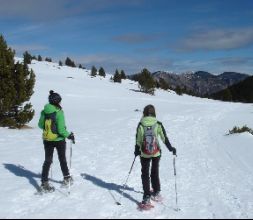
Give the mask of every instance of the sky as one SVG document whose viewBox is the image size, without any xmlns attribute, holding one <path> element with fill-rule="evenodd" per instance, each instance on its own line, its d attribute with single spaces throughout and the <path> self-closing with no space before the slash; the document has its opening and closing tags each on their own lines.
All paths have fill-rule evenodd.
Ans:
<svg viewBox="0 0 253 220">
<path fill-rule="evenodd" d="M 0 32 L 4 37 L 11 48 L 16 50 L 16 56 L 22 56 L 23 52 L 28 51 L 32 54 L 51 58 L 57 63 L 60 59 L 64 62 L 67 56 L 77 63 L 89 68 L 94 65 L 98 68 L 102 66 L 108 73 L 114 73 L 116 69 L 125 70 L 126 74 L 132 74 L 140 72 L 144 68 L 148 68 L 151 72 L 160 71 L 169 71 L 179 73 L 190 71 L 207 71 L 214 74 L 220 74 L 226 71 L 234 71 L 253 75 L 253 0 L 247 0 L 122 0 L 16 0 L 0 0 Z"/>
</svg>

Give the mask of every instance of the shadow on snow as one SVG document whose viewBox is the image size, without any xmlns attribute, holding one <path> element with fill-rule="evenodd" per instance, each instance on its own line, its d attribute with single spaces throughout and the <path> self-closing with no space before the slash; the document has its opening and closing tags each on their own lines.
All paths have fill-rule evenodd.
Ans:
<svg viewBox="0 0 253 220">
<path fill-rule="evenodd" d="M 10 172 L 19 177 L 25 178 L 28 179 L 29 183 L 37 190 L 39 190 L 40 186 L 38 183 L 38 181 L 35 179 L 39 179 L 40 182 L 41 176 L 41 174 L 37 174 L 27 169 L 20 165 L 8 164 L 3 164 L 4 167 Z M 52 182 L 56 183 L 60 183 L 59 181 L 51 180 Z"/>
<path fill-rule="evenodd" d="M 116 192 L 120 195 L 122 195 L 123 192 L 123 197 L 137 204 L 140 202 L 135 199 L 130 195 L 125 192 L 128 191 L 133 192 L 141 194 L 142 192 L 135 191 L 134 188 L 129 188 L 131 187 L 126 186 L 124 190 L 124 186 L 115 184 L 116 183 L 108 183 L 96 177 L 86 174 L 81 174 L 84 180 L 89 181 L 95 185 L 102 188 L 109 190 L 109 191 L 111 195 L 115 201 L 116 203 L 117 201 L 113 195 L 112 196 L 111 191 L 115 191 Z"/>
</svg>

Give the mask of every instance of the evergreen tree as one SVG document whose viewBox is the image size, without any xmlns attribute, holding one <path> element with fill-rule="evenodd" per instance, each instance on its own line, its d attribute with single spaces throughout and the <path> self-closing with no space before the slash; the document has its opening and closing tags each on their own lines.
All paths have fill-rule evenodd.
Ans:
<svg viewBox="0 0 253 220">
<path fill-rule="evenodd" d="M 164 89 L 162 90 L 166 90 L 170 89 L 170 87 L 168 83 L 166 82 L 164 78 L 160 78 L 158 84 L 159 88 Z"/>
<path fill-rule="evenodd" d="M 75 68 L 76 66 L 74 62 L 75 61 L 73 61 L 68 57 L 67 56 L 65 63 L 66 66 L 73 67 Z"/>
<path fill-rule="evenodd" d="M 23 56 L 24 58 L 24 63 L 28 65 L 29 64 L 31 64 L 32 59 L 32 55 L 30 54 L 26 51 Z"/>
<path fill-rule="evenodd" d="M 115 83 L 121 83 L 122 81 L 121 76 L 118 70 L 118 68 L 115 72 L 115 74 L 113 80 Z"/>
<path fill-rule="evenodd" d="M 48 62 L 52 62 L 52 59 L 47 57 L 46 59 L 45 57 L 45 61 Z"/>
<path fill-rule="evenodd" d="M 96 77 L 97 75 L 97 70 L 95 66 L 92 66 L 91 75 L 92 77 Z"/>
<path fill-rule="evenodd" d="M 154 95 L 156 84 L 155 80 L 153 79 L 152 75 L 147 69 L 143 69 L 143 70 L 139 76 L 139 85 L 142 92 L 148 93 Z"/>
<path fill-rule="evenodd" d="M 41 55 L 38 56 L 38 61 L 40 61 L 40 62 L 44 60 L 42 59 Z"/>
<path fill-rule="evenodd" d="M 102 66 L 99 70 L 99 76 L 105 77 L 106 75 L 105 71 Z"/>
<path fill-rule="evenodd" d="M 32 60 L 38 60 L 38 58 L 34 55 L 33 57 L 32 55 Z"/>
<path fill-rule="evenodd" d="M 29 57 L 27 53 L 24 54 L 24 64 L 20 63 L 15 63 L 14 59 L 15 53 L 8 47 L 6 42 L 2 36 L 0 36 L 0 77 L 1 81 L 0 86 L 0 126 L 7 127 L 20 128 L 27 123 L 32 119 L 34 115 L 34 111 L 32 109 L 32 105 L 28 102 L 33 93 L 33 90 L 35 82 L 35 75 L 33 71 L 28 68 L 29 59 L 26 59 Z"/>
<path fill-rule="evenodd" d="M 222 94 L 222 98 L 221 96 L 222 101 L 232 101 L 233 100 L 232 95 L 232 94 L 229 88 L 228 88 L 224 90 Z"/>
<path fill-rule="evenodd" d="M 83 69 L 83 67 L 80 63 L 79 65 L 79 69 Z"/>
<path fill-rule="evenodd" d="M 59 61 L 59 66 L 63 66 L 63 65 L 62 61 Z"/>
<path fill-rule="evenodd" d="M 183 92 L 181 88 L 181 87 L 177 86 L 175 90 L 176 94 L 181 96 L 182 94 L 183 96 Z"/>
<path fill-rule="evenodd" d="M 125 79 L 123 80 L 127 79 L 126 75 L 124 71 L 125 70 L 121 70 L 121 75 L 120 73 L 121 79 Z"/>
</svg>

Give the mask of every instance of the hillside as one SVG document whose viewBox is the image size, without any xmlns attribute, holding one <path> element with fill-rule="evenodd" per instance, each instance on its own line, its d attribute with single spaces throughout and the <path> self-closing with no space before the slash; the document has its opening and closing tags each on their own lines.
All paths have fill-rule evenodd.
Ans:
<svg viewBox="0 0 253 220">
<path fill-rule="evenodd" d="M 250 77 L 235 85 L 231 86 L 226 89 L 212 95 L 210 97 L 217 100 L 228 101 L 240 102 L 249 103 L 253 103 L 253 77 Z"/>
<path fill-rule="evenodd" d="M 36 82 L 35 93 L 31 100 L 36 112 L 35 118 L 29 124 L 33 129 L 15 130 L 0 128 L 0 161 L 0 186 L 1 190 L 0 205 L 1 209 L 0 218 L 146 218 L 150 219 L 157 218 L 253 218 L 253 176 L 252 147 L 253 139 L 252 135 L 246 133 L 240 135 L 224 136 L 235 125 L 240 126 L 246 124 L 253 129 L 253 114 L 252 105 L 237 103 L 226 103 L 183 95 L 179 96 L 171 91 L 156 90 L 156 95 L 152 96 L 138 92 L 138 85 L 134 82 L 125 79 L 122 84 L 115 84 L 110 82 L 110 75 L 105 78 L 90 78 L 89 71 L 65 67 L 59 67 L 58 64 L 34 61 L 30 67 L 34 69 L 36 76 Z M 122 206 L 118 206 L 114 203 L 119 199 L 125 181 L 134 157 L 135 136 L 136 128 L 142 116 L 142 110 L 148 103 L 156 106 L 158 120 L 162 121 L 172 145 L 178 149 L 177 166 L 178 202 L 181 211 L 175 212 L 175 199 L 173 163 L 173 158 L 164 145 L 160 169 L 162 192 L 164 199 L 163 204 L 158 204 L 151 212 L 138 212 L 136 203 L 142 199 L 141 173 L 140 163 L 138 159 L 129 180 L 127 189 L 122 200 Z M 73 148 L 72 172 L 75 182 L 68 196 L 66 190 L 60 188 L 61 173 L 56 153 L 54 157 L 52 184 L 58 189 L 55 193 L 43 196 L 35 195 L 37 189 L 40 183 L 40 174 L 44 156 L 44 151 L 41 137 L 42 133 L 36 126 L 42 109 L 47 102 L 48 94 L 51 89 L 61 94 L 63 99 L 62 104 L 65 113 L 68 129 L 76 134 L 76 144 Z"/>
</svg>

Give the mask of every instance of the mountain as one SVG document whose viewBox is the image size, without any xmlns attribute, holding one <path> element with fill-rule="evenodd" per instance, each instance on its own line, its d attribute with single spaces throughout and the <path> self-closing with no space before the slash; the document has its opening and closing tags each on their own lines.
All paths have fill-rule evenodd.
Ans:
<svg viewBox="0 0 253 220">
<path fill-rule="evenodd" d="M 176 89 L 178 87 L 182 88 L 198 96 L 203 96 L 212 94 L 222 90 L 230 86 L 242 81 L 246 79 L 249 75 L 239 73 L 231 72 L 226 72 L 220 75 L 213 75 L 209 73 L 204 71 L 200 71 L 196 72 L 195 73 L 191 72 L 180 74 L 170 73 L 159 71 L 160 72 L 155 72 L 153 75 L 158 82 L 160 78 L 164 79 L 169 85 L 172 89 Z"/>
<path fill-rule="evenodd" d="M 0 187 L 1 191 L 0 202 L 0 219 L 7 219 L 118 219 L 208 219 L 212 218 L 223 219 L 253 219 L 253 159 L 252 135 L 247 133 L 230 136 L 224 136 L 231 128 L 246 124 L 253 129 L 252 106 L 239 103 L 229 103 L 183 95 L 179 96 L 172 92 L 157 90 L 155 96 L 138 92 L 138 84 L 128 80 L 123 80 L 121 85 L 110 82 L 110 76 L 91 78 L 90 71 L 77 68 L 72 68 L 52 63 L 33 61 L 30 66 L 36 74 L 35 92 L 31 100 L 36 113 L 34 119 L 28 124 L 32 129 L 14 130 L 0 127 Z M 151 212 L 141 212 L 137 210 L 137 203 L 142 200 L 143 194 L 140 161 L 137 157 L 125 188 L 124 185 L 134 158 L 136 128 L 142 117 L 143 108 L 148 104 L 152 104 L 156 107 L 157 119 L 162 122 L 172 146 L 177 148 L 178 154 L 175 160 L 177 174 L 178 206 L 182 211 L 175 212 L 176 204 L 175 181 L 173 165 L 173 156 L 161 142 L 163 152 L 160 165 L 161 193 L 164 198 L 163 203 L 154 203 L 155 207 Z M 68 189 L 61 188 L 62 175 L 56 151 L 54 157 L 50 182 L 57 189 L 54 193 L 41 196 L 35 194 L 40 184 L 41 171 L 44 160 L 44 150 L 42 140 L 42 132 L 37 126 L 41 111 L 48 100 L 49 90 L 53 90 L 62 96 L 62 105 L 66 119 L 67 130 L 75 132 L 76 142 L 73 148 L 71 173 L 74 179 L 74 183 L 68 195 Z M 67 160 L 69 164 L 70 143 L 67 139 Z M 115 205 L 122 195 L 121 206 Z"/>
<path fill-rule="evenodd" d="M 249 103 L 253 103 L 253 77 L 248 77 L 248 78 L 241 82 L 232 86 L 228 87 L 228 88 L 212 95 L 209 97 L 217 100 L 228 101 L 240 102 Z"/>
</svg>

